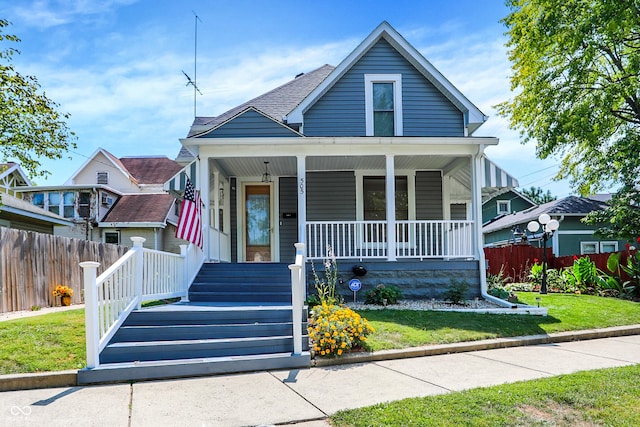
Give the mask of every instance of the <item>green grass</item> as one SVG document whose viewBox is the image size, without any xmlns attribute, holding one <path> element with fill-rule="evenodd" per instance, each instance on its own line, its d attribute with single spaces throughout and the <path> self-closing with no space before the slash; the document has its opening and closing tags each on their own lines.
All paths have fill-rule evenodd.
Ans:
<svg viewBox="0 0 640 427">
<path fill-rule="evenodd" d="M 634 324 L 640 324 L 640 304 L 624 300 L 584 295 L 564 294 L 549 294 L 541 296 L 541 306 L 549 308 L 549 316 L 517 315 L 503 315 L 426 311 L 396 310 L 359 310 L 358 312 L 369 321 L 376 331 L 368 337 L 367 343 L 368 351 L 413 347 L 422 345 L 450 343 L 495 338 L 540 334 Z M 534 305 L 539 294 L 518 292 L 519 299 L 523 302 Z"/>
<path fill-rule="evenodd" d="M 549 308 L 549 316 L 497 315 L 445 312 L 381 310 L 364 310 L 359 312 L 368 319 L 376 330 L 367 341 L 370 350 L 402 348 L 431 344 L 479 340 L 488 338 L 505 337 L 597 328 L 640 323 L 640 304 L 617 299 L 580 295 L 549 294 L 542 297 L 542 305 Z M 0 374 L 52 371 L 83 368 L 86 362 L 85 353 L 84 309 L 74 310 L 0 322 Z M 535 304 L 536 293 L 518 293 L 523 302 Z"/>
<path fill-rule="evenodd" d="M 26 373 L 78 369 L 86 367 L 85 332 L 84 309 L 73 310 L 0 322 L 0 374 Z"/>
<path fill-rule="evenodd" d="M 414 398 L 357 409 L 339 412 L 331 417 L 331 424 L 337 426 L 527 426 L 591 426 L 595 425 L 628 426 L 640 426 L 640 407 L 637 403 L 640 396 L 640 382 L 636 381 L 640 374 L 640 365 L 598 370 L 472 390 L 422 398 Z"/>
</svg>

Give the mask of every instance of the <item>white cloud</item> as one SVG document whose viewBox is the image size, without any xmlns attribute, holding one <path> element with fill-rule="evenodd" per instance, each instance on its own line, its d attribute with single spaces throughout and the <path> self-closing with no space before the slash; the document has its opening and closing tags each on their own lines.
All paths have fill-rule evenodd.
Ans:
<svg viewBox="0 0 640 427">
<path fill-rule="evenodd" d="M 132 4 L 138 0 L 104 0 L 100 1 L 92 0 L 37 0 L 35 1 L 22 1 L 14 5 L 10 10 L 11 15 L 15 16 L 27 25 L 43 29 L 63 25 L 72 22 L 77 19 L 96 18 L 100 15 L 111 11 L 120 6 Z"/>
</svg>

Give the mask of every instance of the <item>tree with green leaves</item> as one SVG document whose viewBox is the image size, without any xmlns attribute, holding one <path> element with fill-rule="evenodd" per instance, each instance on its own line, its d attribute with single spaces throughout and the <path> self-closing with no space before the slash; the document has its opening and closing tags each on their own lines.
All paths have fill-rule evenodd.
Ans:
<svg viewBox="0 0 640 427">
<path fill-rule="evenodd" d="M 1 47 L 0 52 L 0 161 L 16 160 L 31 177 L 44 176 L 51 173 L 42 169 L 39 158 L 60 159 L 70 148 L 76 148 L 75 135 L 68 128 L 66 124 L 69 114 L 57 112 L 58 104 L 48 98 L 44 92 L 40 93 L 40 86 L 36 77 L 23 75 L 16 71 L 11 62 L 13 55 L 20 53 L 15 47 Z M 21 40 L 16 36 L 2 33 L 9 24 L 8 20 L 0 19 L 0 43 L 16 43 Z"/>
<path fill-rule="evenodd" d="M 545 194 L 540 187 L 531 186 L 530 188 L 521 190 L 521 193 L 535 203 L 539 205 L 553 201 L 557 199 L 557 197 L 552 195 L 549 189 Z"/>
<path fill-rule="evenodd" d="M 630 198 L 621 192 L 637 189 L 640 184 L 640 50 L 640 0 L 506 0 L 511 12 L 503 21 L 507 27 L 509 58 L 512 64 L 511 85 L 516 97 L 498 106 L 499 114 L 509 119 L 511 127 L 520 131 L 524 143 L 534 140 L 538 157 L 561 156 L 563 161 L 556 179 L 568 178 L 573 186 L 583 195 L 593 194 L 612 185 L 620 185 L 619 196 L 613 200 L 613 204 L 630 202 Z M 632 208 L 628 204 L 608 212 L 621 223 L 625 221 L 620 215 Z M 634 197 L 633 202 L 637 204 L 640 200 Z"/>
</svg>

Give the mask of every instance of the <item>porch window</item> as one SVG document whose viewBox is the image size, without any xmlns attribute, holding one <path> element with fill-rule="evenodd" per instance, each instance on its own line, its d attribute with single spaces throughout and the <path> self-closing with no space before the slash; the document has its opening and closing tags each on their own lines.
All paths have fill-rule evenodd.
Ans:
<svg viewBox="0 0 640 427">
<path fill-rule="evenodd" d="M 364 216 L 364 221 L 386 220 L 386 197 L 385 176 L 363 176 Z M 406 176 L 395 176 L 395 196 L 396 220 L 408 220 L 408 188 Z"/>
<path fill-rule="evenodd" d="M 66 218 L 74 218 L 75 205 L 74 207 L 75 201 L 75 194 L 72 192 L 64 192 L 63 195 L 63 216 Z"/>
<path fill-rule="evenodd" d="M 53 213 L 59 215 L 60 213 L 60 193 L 56 192 L 52 192 L 48 193 L 48 210 Z"/>
<path fill-rule="evenodd" d="M 401 74 L 385 75 L 365 74 L 365 102 L 366 124 L 366 136 L 401 136 L 403 132 L 402 125 L 402 95 Z"/>
<path fill-rule="evenodd" d="M 45 197 L 44 193 L 34 193 L 32 201 L 32 204 L 41 208 L 44 208 Z"/>
<path fill-rule="evenodd" d="M 78 209 L 78 213 L 80 218 L 88 218 L 90 215 L 90 202 L 91 194 L 88 192 L 79 192 Z"/>
</svg>

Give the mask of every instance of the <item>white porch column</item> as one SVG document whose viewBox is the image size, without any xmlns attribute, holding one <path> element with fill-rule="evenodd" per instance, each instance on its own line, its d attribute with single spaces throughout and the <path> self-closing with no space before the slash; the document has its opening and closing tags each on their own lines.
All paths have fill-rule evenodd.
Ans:
<svg viewBox="0 0 640 427">
<path fill-rule="evenodd" d="M 487 290 L 485 257 L 483 247 L 482 222 L 482 187 L 484 183 L 484 171 L 481 164 L 482 154 L 485 147 L 480 144 L 477 154 L 471 158 L 472 195 L 473 219 L 474 227 L 473 242 L 479 264 L 480 282 L 482 295 L 486 295 Z"/>
<path fill-rule="evenodd" d="M 198 166 L 197 170 L 199 171 L 199 186 L 202 202 L 204 206 L 201 220 L 203 236 L 203 250 L 204 260 L 206 261 L 210 260 L 210 227 L 209 223 L 210 215 L 209 211 L 210 207 L 210 183 L 209 158 L 198 160 Z"/>
<path fill-rule="evenodd" d="M 298 237 L 297 242 L 302 243 L 306 245 L 306 171 L 306 156 L 297 156 L 297 192 L 298 196 L 297 199 L 297 209 Z"/>
<path fill-rule="evenodd" d="M 395 172 L 394 155 L 386 155 L 386 207 L 387 229 L 387 257 L 389 261 L 396 261 L 396 222 L 395 213 L 396 209 L 395 204 Z"/>
</svg>

